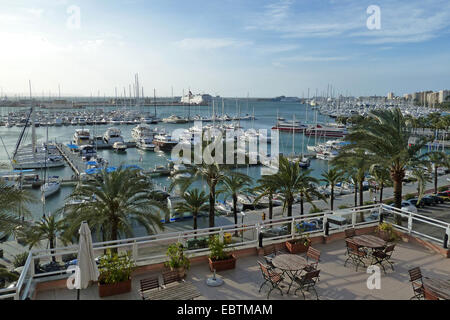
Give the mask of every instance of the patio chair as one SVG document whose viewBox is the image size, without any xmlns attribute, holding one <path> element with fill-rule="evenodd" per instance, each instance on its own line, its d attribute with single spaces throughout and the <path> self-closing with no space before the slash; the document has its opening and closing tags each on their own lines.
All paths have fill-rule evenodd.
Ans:
<svg viewBox="0 0 450 320">
<path fill-rule="evenodd" d="M 423 289 L 424 299 L 427 300 L 439 300 L 439 298 L 431 291 L 424 287 Z"/>
<path fill-rule="evenodd" d="M 366 266 L 364 260 L 368 258 L 368 254 L 366 250 L 365 249 L 360 247 L 355 243 L 349 239 L 346 239 L 347 253 L 348 257 L 345 261 L 344 266 L 346 266 L 346 263 L 350 260 L 356 267 L 356 271 L 358 271 L 358 266 L 361 265 L 364 267 Z"/>
<path fill-rule="evenodd" d="M 411 300 L 415 298 L 419 300 L 424 298 L 424 288 L 422 278 L 421 270 L 419 267 L 415 267 L 415 268 L 408 270 L 408 272 L 410 276 L 410 281 L 413 289 L 414 295 L 414 296 L 410 298 Z"/>
<path fill-rule="evenodd" d="M 165 286 L 171 283 L 184 281 L 184 279 L 182 279 L 177 271 L 166 271 L 162 273 L 163 281 L 163 286 Z"/>
<path fill-rule="evenodd" d="M 268 266 L 258 261 L 262 275 L 264 279 L 263 283 L 260 287 L 259 292 L 261 292 L 262 287 L 267 284 L 271 287 L 267 295 L 267 299 L 269 299 L 270 294 L 272 290 L 276 289 L 280 291 L 281 295 L 283 295 L 281 288 L 279 286 L 283 279 L 282 275 L 276 272 Z"/>
<path fill-rule="evenodd" d="M 383 264 L 384 262 L 388 263 L 391 267 L 394 272 L 394 268 L 392 260 L 391 262 L 390 260 L 392 255 L 395 247 L 395 244 L 391 244 L 393 245 L 389 245 L 383 250 L 375 250 L 372 254 L 372 264 L 374 265 L 379 264 L 382 268 L 385 274 L 386 272 L 385 268 Z"/>
<path fill-rule="evenodd" d="M 315 271 L 308 272 L 302 276 L 300 277 L 295 277 L 295 282 L 300 286 L 295 290 L 294 295 L 295 295 L 299 289 L 301 291 L 304 299 L 306 300 L 305 296 L 304 291 L 308 291 L 308 293 L 310 289 L 313 289 L 317 299 L 318 301 L 319 299 L 317 292 L 315 288 L 316 282 L 318 281 L 320 273 L 320 270 L 313 270 Z"/>
<path fill-rule="evenodd" d="M 140 280 L 140 288 L 139 292 L 143 300 L 145 300 L 145 293 L 151 290 L 160 288 L 159 283 L 159 278 L 158 276 L 155 276 Z"/>
<path fill-rule="evenodd" d="M 306 260 L 309 264 L 305 266 L 303 270 L 304 270 L 307 272 L 309 272 L 314 271 L 318 269 L 318 264 L 320 261 L 320 251 L 310 246 L 307 251 L 306 256 Z M 320 281 L 320 277 L 318 280 Z"/>
<path fill-rule="evenodd" d="M 356 235 L 356 232 L 354 228 L 348 228 L 350 229 L 346 229 L 345 232 L 345 238 L 350 238 Z"/>
<path fill-rule="evenodd" d="M 264 258 L 267 264 L 271 266 L 272 266 L 272 259 L 275 257 L 276 253 L 276 249 L 274 245 L 270 245 L 266 247 L 265 246 L 263 250 L 264 252 Z"/>
</svg>

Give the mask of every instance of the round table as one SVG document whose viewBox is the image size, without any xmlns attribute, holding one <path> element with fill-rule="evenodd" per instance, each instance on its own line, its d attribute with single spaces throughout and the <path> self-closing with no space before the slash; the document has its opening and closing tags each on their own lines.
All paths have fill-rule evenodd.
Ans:
<svg viewBox="0 0 450 320">
<path fill-rule="evenodd" d="M 291 280 L 287 293 L 289 293 L 290 289 L 294 282 L 296 277 L 302 272 L 307 263 L 306 259 L 301 256 L 294 254 L 282 254 L 280 255 L 276 255 L 272 260 L 272 265 L 277 268 L 283 271 L 283 274 L 286 274 Z"/>
<path fill-rule="evenodd" d="M 374 249 L 381 249 L 385 247 L 387 243 L 386 241 L 376 236 L 372 235 L 358 235 L 360 236 L 355 236 L 350 239 L 359 246 Z"/>
</svg>

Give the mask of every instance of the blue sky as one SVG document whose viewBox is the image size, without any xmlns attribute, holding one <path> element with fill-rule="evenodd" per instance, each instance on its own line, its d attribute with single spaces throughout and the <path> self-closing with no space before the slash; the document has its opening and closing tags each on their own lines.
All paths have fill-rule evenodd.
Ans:
<svg viewBox="0 0 450 320">
<path fill-rule="evenodd" d="M 180 95 L 183 89 L 227 96 L 267 97 L 280 95 L 305 96 L 309 87 L 312 95 L 317 88 L 322 93 L 330 83 L 338 92 L 356 95 L 385 95 L 389 90 L 399 94 L 421 90 L 439 90 L 450 87 L 450 4 L 447 0 L 421 1 L 365 1 L 335 0 L 331 1 L 281 0 L 277 1 L 257 0 L 188 1 L 100 0 L 95 1 L 49 0 L 2 0 L 0 15 L 1 67 L 0 84 L 4 92 L 25 94 L 29 78 L 32 82 L 35 95 L 57 94 L 59 83 L 65 95 L 112 95 L 116 86 L 120 93 L 132 83 L 134 74 L 138 73 L 146 94 L 150 95 L 155 87 L 159 96 L 170 95 L 172 86 L 176 95 Z M 380 30 L 369 30 L 365 24 L 369 16 L 366 11 L 371 4 L 379 6 L 381 14 Z M 80 28 L 70 28 L 67 23 L 74 11 L 68 12 L 74 5 L 80 9 Z"/>
</svg>

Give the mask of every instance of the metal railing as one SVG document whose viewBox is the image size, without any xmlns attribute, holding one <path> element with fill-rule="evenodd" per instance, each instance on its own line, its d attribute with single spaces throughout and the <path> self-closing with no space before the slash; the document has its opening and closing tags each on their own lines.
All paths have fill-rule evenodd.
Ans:
<svg viewBox="0 0 450 320">
<path fill-rule="evenodd" d="M 234 249 L 258 247 L 263 242 L 275 243 L 295 238 L 305 234 L 312 236 L 322 235 L 326 236 L 344 231 L 349 228 L 360 228 L 377 225 L 382 221 L 388 221 L 398 230 L 409 234 L 413 234 L 443 245 L 445 249 L 449 244 L 450 224 L 436 219 L 402 210 L 383 204 L 374 204 L 361 207 L 296 216 L 280 218 L 254 223 L 230 225 L 225 226 L 158 234 L 140 237 L 93 243 L 94 252 L 99 255 L 103 254 L 107 249 L 116 249 L 120 252 L 129 252 L 138 265 L 149 265 L 167 261 L 166 252 L 168 246 L 173 243 L 180 242 L 186 245 L 186 255 L 193 256 L 207 254 L 209 250 L 205 240 L 213 235 L 219 236 L 222 241 L 231 236 L 232 242 L 227 246 Z M 49 261 L 54 257 L 60 260 L 63 255 L 76 254 L 78 250 L 78 245 L 70 246 L 52 249 L 40 249 L 31 251 L 15 287 L 0 290 L 0 299 L 24 299 L 28 297 L 33 280 L 58 275 L 69 275 L 72 271 L 63 270 L 35 273 L 35 262 Z M 202 247 L 190 247 L 189 243 L 200 240 L 204 239 Z M 399 222 L 396 216 L 408 221 L 406 225 Z"/>
</svg>

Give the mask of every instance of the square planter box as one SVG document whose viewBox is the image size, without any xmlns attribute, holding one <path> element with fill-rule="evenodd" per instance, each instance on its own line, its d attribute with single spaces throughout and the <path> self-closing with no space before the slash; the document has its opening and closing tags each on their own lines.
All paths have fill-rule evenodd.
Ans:
<svg viewBox="0 0 450 320">
<path fill-rule="evenodd" d="M 129 280 L 113 284 L 98 284 L 99 291 L 99 295 L 100 297 L 104 297 L 121 294 L 130 292 L 131 290 L 131 279 L 129 279 Z"/>
<path fill-rule="evenodd" d="M 215 268 L 216 271 L 222 271 L 227 270 L 234 269 L 236 264 L 236 259 L 234 255 L 231 255 L 231 258 L 225 260 L 213 261 L 212 262 L 211 258 L 208 258 L 210 270 L 213 272 Z"/>
<path fill-rule="evenodd" d="M 305 246 L 303 243 L 291 241 L 285 241 L 286 247 L 290 253 L 295 254 L 307 252 L 311 242 L 309 240 L 308 245 Z"/>
</svg>

